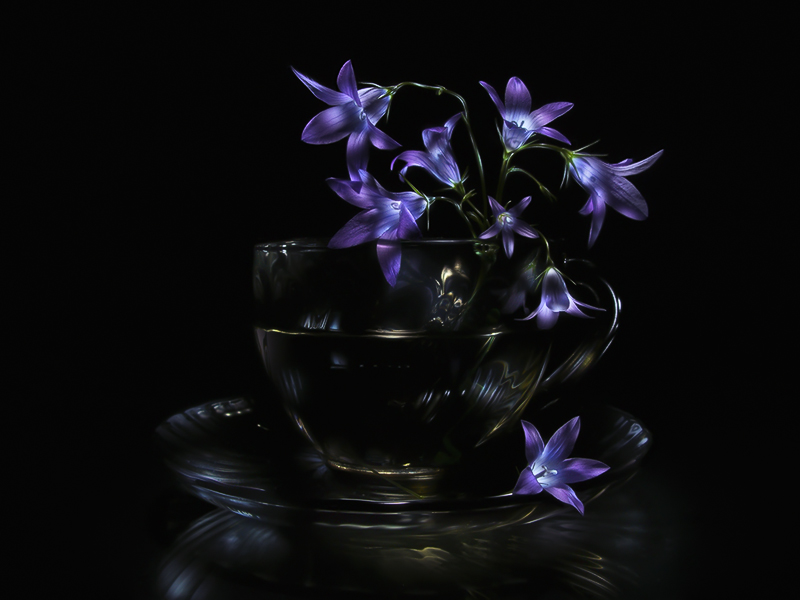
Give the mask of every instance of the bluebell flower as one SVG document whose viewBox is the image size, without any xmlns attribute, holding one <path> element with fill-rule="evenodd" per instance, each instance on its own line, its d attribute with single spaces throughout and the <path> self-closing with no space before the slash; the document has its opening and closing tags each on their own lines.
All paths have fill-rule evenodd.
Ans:
<svg viewBox="0 0 800 600">
<path fill-rule="evenodd" d="M 401 261 L 401 250 L 397 240 L 418 238 L 422 235 L 415 221 L 425 212 L 426 200 L 414 192 L 388 192 L 367 171 L 361 170 L 356 181 L 348 181 L 331 178 L 327 180 L 328 184 L 341 198 L 363 210 L 344 225 L 330 240 L 329 248 L 342 248 L 349 247 L 373 240 L 378 240 L 377 251 L 379 262 L 386 279 L 391 285 L 395 285 Z"/>
<path fill-rule="evenodd" d="M 610 468 L 600 461 L 582 458 L 568 458 L 574 447 L 580 428 L 580 419 L 576 416 L 560 428 L 545 445 L 536 427 L 526 421 L 521 421 L 525 434 L 525 451 L 528 464 L 519 477 L 513 493 L 518 494 L 538 494 L 543 490 L 559 500 L 576 508 L 580 513 L 584 515 L 584 506 L 573 490 L 568 484 L 584 481 L 596 477 Z"/>
<path fill-rule="evenodd" d="M 340 70 L 337 80 L 338 92 L 321 85 L 292 68 L 295 74 L 317 98 L 331 106 L 311 119 L 304 129 L 301 139 L 309 144 L 326 144 L 335 142 L 348 137 L 346 157 L 350 179 L 356 180 L 360 170 L 366 169 L 370 143 L 379 149 L 395 149 L 401 145 L 376 127 L 376 123 L 383 117 L 387 110 L 391 99 L 384 89 L 371 87 L 358 90 L 351 62 L 347 61 Z"/>
<path fill-rule="evenodd" d="M 524 197 L 516 206 L 507 210 L 502 207 L 495 199 L 490 196 L 488 198 L 491 204 L 494 220 L 490 227 L 481 234 L 479 238 L 486 239 L 494 236 L 500 234 L 502 239 L 505 252 L 509 258 L 512 256 L 514 248 L 514 233 L 531 238 L 535 238 L 539 237 L 530 225 L 522 221 L 519 217 L 522 212 L 531 201 L 531 196 Z"/>
<path fill-rule="evenodd" d="M 537 308 L 521 320 L 529 320 L 535 317 L 537 325 L 540 329 L 551 329 L 555 324 L 561 312 L 579 317 L 586 318 L 591 318 L 581 311 L 579 307 L 597 310 L 604 310 L 575 300 L 569 293 L 562 275 L 554 267 L 548 267 L 543 276 L 541 300 Z"/>
<path fill-rule="evenodd" d="M 505 147 L 509 151 L 515 150 L 524 144 L 533 135 L 537 133 L 570 144 L 569 140 L 558 131 L 546 125 L 572 108 L 574 104 L 566 102 L 559 102 L 547 104 L 536 110 L 531 111 L 531 96 L 525 84 L 518 77 L 513 77 L 508 81 L 505 93 L 505 104 L 501 99 L 493 87 L 486 82 L 479 82 L 487 91 L 497 107 L 504 122 L 502 134 Z"/>
<path fill-rule="evenodd" d="M 579 212 L 583 214 L 591 214 L 592 218 L 588 246 L 593 247 L 604 221 L 607 205 L 629 218 L 636 220 L 644 220 L 648 215 L 648 208 L 646 202 L 637 188 L 627 181 L 626 177 L 642 172 L 647 169 L 659 158 L 663 149 L 643 160 L 635 163 L 630 158 L 615 164 L 608 164 L 596 157 L 570 153 L 569 168 L 571 174 L 582 188 L 590 194 L 586 203 Z"/>
<path fill-rule="evenodd" d="M 403 161 L 407 164 L 399 172 L 404 175 L 409 167 L 415 166 L 424 168 L 434 177 L 449 187 L 454 187 L 462 182 L 462 177 L 454 156 L 450 141 L 454 126 L 461 117 L 461 112 L 452 117 L 441 127 L 425 129 L 422 134 L 424 144 L 427 151 L 410 150 L 403 152 L 392 161 L 391 166 L 392 170 L 396 161 Z"/>
</svg>

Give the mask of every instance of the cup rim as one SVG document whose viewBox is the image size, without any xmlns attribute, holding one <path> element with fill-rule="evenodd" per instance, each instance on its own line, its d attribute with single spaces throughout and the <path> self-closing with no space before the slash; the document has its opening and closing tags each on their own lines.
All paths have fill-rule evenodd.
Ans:
<svg viewBox="0 0 800 600">
<path fill-rule="evenodd" d="M 342 250 L 339 248 L 329 248 L 328 243 L 331 238 L 295 238 L 287 240 L 274 241 L 259 243 L 254 246 L 255 250 L 265 250 L 269 249 L 288 248 L 331 250 Z M 403 247 L 425 246 L 432 245 L 455 245 L 466 244 L 481 245 L 490 247 L 499 248 L 499 244 L 491 240 L 485 240 L 478 238 L 423 238 L 411 240 L 395 240 Z M 356 246 L 362 246 L 370 243 L 369 241 Z"/>
</svg>

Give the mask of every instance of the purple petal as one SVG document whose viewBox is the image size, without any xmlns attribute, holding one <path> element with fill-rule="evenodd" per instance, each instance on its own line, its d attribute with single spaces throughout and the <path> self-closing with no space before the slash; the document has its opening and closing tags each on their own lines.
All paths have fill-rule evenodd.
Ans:
<svg viewBox="0 0 800 600">
<path fill-rule="evenodd" d="M 518 77 L 513 77 L 508 81 L 505 93 L 505 98 L 506 114 L 504 118 L 511 121 L 517 121 L 517 124 L 523 118 L 527 117 L 531 111 L 531 96 L 525 84 Z M 531 127 L 526 128 L 531 129 Z"/>
<path fill-rule="evenodd" d="M 525 453 L 528 464 L 533 464 L 540 456 L 544 449 L 544 442 L 536 427 L 527 421 L 522 420 L 520 422 L 524 430 L 525 438 Z"/>
<path fill-rule="evenodd" d="M 566 483 L 574 483 L 591 479 L 609 470 L 607 465 L 599 461 L 590 459 L 578 458 L 571 458 L 562 462 L 561 466 L 558 470 L 558 477 L 561 482 Z"/>
<path fill-rule="evenodd" d="M 534 495 L 540 493 L 543 489 L 531 472 L 530 468 L 526 467 L 520 475 L 513 491 L 514 494 L 519 494 Z"/>
<path fill-rule="evenodd" d="M 338 141 L 357 130 L 363 128 L 363 124 L 358 116 L 359 108 L 352 103 L 334 106 L 319 113 L 308 122 L 301 136 L 302 141 L 311 144 L 326 144 Z"/>
<path fill-rule="evenodd" d="M 570 169 L 579 185 L 591 194 L 610 186 L 615 176 L 614 172 L 605 163 L 594 157 L 580 157 L 573 160 L 570 165 Z"/>
<path fill-rule="evenodd" d="M 445 148 L 449 148 L 447 137 L 447 130 L 443 127 L 436 127 L 423 130 L 422 135 L 424 144 L 427 150 L 432 154 Z"/>
<path fill-rule="evenodd" d="M 513 216 L 517 217 L 521 214 L 531 201 L 532 196 L 527 196 L 521 200 L 517 205 L 507 211 Z"/>
<path fill-rule="evenodd" d="M 459 112 L 449 119 L 446 122 L 444 126 L 447 131 L 447 139 L 449 140 L 452 134 L 453 129 L 455 125 L 462 117 L 462 113 Z"/>
<path fill-rule="evenodd" d="M 369 139 L 376 148 L 387 150 L 394 149 L 400 147 L 400 144 L 385 133 L 370 123 L 367 128 Z"/>
<path fill-rule="evenodd" d="M 566 311 L 570 305 L 570 299 L 564 279 L 556 269 L 552 268 L 548 268 L 543 278 L 542 293 L 543 301 L 550 310 L 557 312 Z"/>
<path fill-rule="evenodd" d="M 540 305 L 534 310 L 530 313 L 525 316 L 517 320 L 526 320 L 524 321 L 530 320 L 537 316 L 540 311 L 541 310 L 543 305 L 540 302 Z"/>
<path fill-rule="evenodd" d="M 353 133 L 348 139 L 346 151 L 346 159 L 348 171 L 351 180 L 360 180 L 360 172 L 366 170 L 369 156 L 369 130 L 365 128 Z"/>
<path fill-rule="evenodd" d="M 646 202 L 636 187 L 624 178 L 620 177 L 614 177 L 612 181 L 612 185 L 605 200 L 607 204 L 625 216 L 635 220 L 643 220 L 647 217 L 649 212 Z"/>
<path fill-rule="evenodd" d="M 376 124 L 385 114 L 391 101 L 391 97 L 381 88 L 374 88 L 372 87 L 359 90 L 359 96 L 361 100 L 362 106 L 368 117 L 371 123 Z"/>
<path fill-rule="evenodd" d="M 359 181 L 349 181 L 341 179 L 329 178 L 326 181 L 331 188 L 343 199 L 349 203 L 364 209 L 374 208 L 374 204 L 369 197 L 359 194 L 363 184 Z"/>
<path fill-rule="evenodd" d="M 605 312 L 605 308 L 595 307 L 587 304 L 576 300 L 573 298 L 572 300 L 575 305 L 586 308 L 594 310 L 597 310 Z M 586 318 L 592 318 L 587 315 L 583 315 L 588 317 Z M 566 311 L 569 312 L 571 311 Z"/>
<path fill-rule="evenodd" d="M 541 458 L 539 462 L 548 466 L 554 468 L 570 455 L 580 430 L 580 417 L 575 417 L 557 430 L 547 443 L 545 447 Z"/>
<path fill-rule="evenodd" d="M 432 159 L 430 154 L 426 152 L 414 150 L 410 150 L 400 153 L 392 162 L 390 168 L 393 169 L 396 161 L 402 161 L 407 163 L 401 170 L 401 173 L 405 173 L 408 168 L 414 166 L 421 167 L 436 177 L 438 164 Z"/>
<path fill-rule="evenodd" d="M 331 239 L 328 245 L 331 248 L 342 248 L 354 246 L 369 241 L 376 239 L 392 226 L 392 223 L 382 218 L 381 211 L 375 208 L 362 211 L 356 215 L 341 228 Z"/>
<path fill-rule="evenodd" d="M 537 311 L 536 323 L 538 328 L 544 330 L 552 329 L 559 317 L 559 313 L 551 310 L 544 305 L 541 305 Z"/>
<path fill-rule="evenodd" d="M 493 216 L 497 217 L 504 212 L 506 212 L 503 206 L 498 203 L 493 197 L 489 196 L 488 197 L 492 210 Z"/>
<path fill-rule="evenodd" d="M 488 229 L 478 236 L 481 239 L 487 239 L 495 236 L 500 233 L 503 229 L 502 225 L 496 220 Z"/>
<path fill-rule="evenodd" d="M 512 230 L 516 233 L 523 236 L 530 238 L 537 238 L 539 237 L 535 230 L 528 224 L 524 222 L 515 220 L 512 226 Z"/>
<path fill-rule="evenodd" d="M 563 312 L 572 316 L 583 318 L 594 318 L 589 315 L 583 313 L 577 305 L 579 304 L 584 307 L 588 308 L 592 308 L 598 310 L 604 310 L 581 303 L 579 303 L 573 299 L 571 299 L 571 303 L 568 309 Z"/>
<path fill-rule="evenodd" d="M 593 206 L 591 223 L 588 247 L 591 248 L 594 244 L 602 227 L 604 220 L 606 211 L 605 202 L 603 202 L 602 198 L 596 197 L 592 205 Z"/>
<path fill-rule="evenodd" d="M 596 200 L 594 193 L 588 198 L 586 202 L 581 209 L 577 212 L 582 215 L 587 215 L 592 213 L 594 204 Z"/>
<path fill-rule="evenodd" d="M 539 132 L 542 127 L 570 110 L 575 105 L 567 102 L 556 102 L 542 106 L 531 114 L 532 121 L 528 128 Z"/>
<path fill-rule="evenodd" d="M 361 100 L 358 93 L 356 81 L 352 65 L 349 59 L 342 67 L 337 78 L 337 84 L 340 90 L 356 103 L 360 108 L 361 104 Z"/>
<path fill-rule="evenodd" d="M 379 263 L 383 272 L 384 276 L 389 284 L 393 287 L 395 286 L 401 262 L 401 249 L 398 243 L 377 242 L 377 252 Z"/>
<path fill-rule="evenodd" d="M 293 73 L 306 85 L 313 95 L 327 104 L 333 106 L 344 104 L 351 99 L 344 94 L 321 85 L 315 81 L 292 68 Z"/>
<path fill-rule="evenodd" d="M 619 163 L 608 165 L 612 170 L 619 175 L 627 177 L 628 176 L 640 173 L 649 168 L 662 155 L 663 151 L 662 149 L 651 156 L 636 163 L 632 163 L 632 159 L 627 159 Z"/>
<path fill-rule="evenodd" d="M 506 110 L 504 104 L 495 90 L 490 84 L 480 81 L 480 85 L 486 89 L 490 96 L 492 100 L 495 104 L 502 118 L 506 118 L 504 117 Z"/>
<path fill-rule="evenodd" d="M 578 510 L 582 516 L 584 513 L 584 505 L 577 497 L 574 491 L 567 485 L 544 488 L 544 490 L 550 494 L 558 500 L 564 503 L 572 506 Z"/>
<path fill-rule="evenodd" d="M 505 125 L 503 132 L 503 138 L 505 146 L 510 150 L 515 150 L 525 143 L 534 132 L 524 127 L 521 127 L 509 121 L 504 121 Z"/>
<path fill-rule="evenodd" d="M 557 140 L 562 142 L 568 145 L 572 145 L 569 139 L 555 129 L 546 126 L 540 128 L 536 130 L 537 133 Z"/>
<path fill-rule="evenodd" d="M 409 210 L 405 203 L 401 203 L 399 214 L 399 223 L 397 227 L 394 231 L 387 232 L 381 237 L 385 239 L 413 239 L 423 237 L 414 217 Z M 391 238 L 386 235 L 391 233 Z"/>
<path fill-rule="evenodd" d="M 502 229 L 502 241 L 506 255 L 510 258 L 513 254 L 514 246 L 514 237 L 513 230 L 506 227 Z"/>
<path fill-rule="evenodd" d="M 392 194 L 393 198 L 402 202 L 404 208 L 408 210 L 414 220 L 419 219 L 425 211 L 427 204 L 426 199 L 413 192 L 401 192 Z"/>
</svg>

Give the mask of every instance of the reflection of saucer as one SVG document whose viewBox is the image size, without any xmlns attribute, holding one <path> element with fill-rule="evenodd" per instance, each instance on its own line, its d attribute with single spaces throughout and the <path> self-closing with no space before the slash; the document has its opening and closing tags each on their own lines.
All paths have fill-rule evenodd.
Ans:
<svg viewBox="0 0 800 600">
<path fill-rule="evenodd" d="M 570 509 L 546 494 L 527 496 L 511 494 L 519 470 L 525 466 L 522 429 L 517 441 L 500 443 L 463 471 L 452 489 L 464 490 L 419 499 L 375 476 L 349 476 L 330 470 L 316 452 L 295 433 L 280 423 L 269 423 L 253 401 L 244 397 L 208 403 L 176 414 L 157 427 L 157 440 L 166 462 L 190 492 L 215 505 L 274 524 L 297 524 L 361 528 L 389 528 L 415 534 L 435 534 L 451 531 L 488 529 L 513 523 L 535 521 Z M 636 419 L 614 408 L 604 408 L 581 413 L 582 428 L 573 455 L 601 460 L 611 469 L 596 479 L 572 486 L 585 504 L 613 485 L 623 482 L 631 475 L 651 445 L 651 434 Z M 535 424 L 548 438 L 568 417 L 544 411 Z"/>
</svg>

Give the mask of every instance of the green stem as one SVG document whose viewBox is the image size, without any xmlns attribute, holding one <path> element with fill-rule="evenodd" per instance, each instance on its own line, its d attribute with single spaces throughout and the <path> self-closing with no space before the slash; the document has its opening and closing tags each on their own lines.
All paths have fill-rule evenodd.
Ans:
<svg viewBox="0 0 800 600">
<path fill-rule="evenodd" d="M 497 190 L 495 200 L 504 207 L 502 199 L 506 180 L 509 173 L 509 168 L 512 156 L 515 153 L 504 150 L 501 166 Z"/>
<path fill-rule="evenodd" d="M 552 201 L 556 200 L 555 195 L 550 192 L 537 178 L 527 171 L 521 168 L 513 167 L 508 172 L 508 174 L 518 172 L 528 176 L 532 180 L 536 183 L 540 190 L 548 199 Z"/>
</svg>

